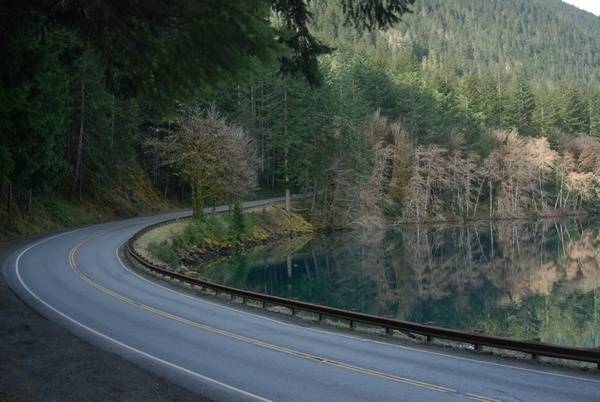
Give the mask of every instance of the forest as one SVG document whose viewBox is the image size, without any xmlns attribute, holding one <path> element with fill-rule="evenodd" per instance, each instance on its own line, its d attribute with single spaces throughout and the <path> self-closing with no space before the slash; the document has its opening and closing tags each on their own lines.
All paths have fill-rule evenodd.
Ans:
<svg viewBox="0 0 600 402">
<path fill-rule="evenodd" d="M 321 228 L 371 227 L 394 223 L 518 218 L 593 213 L 600 203 L 600 65 L 598 24 L 593 16 L 556 0 L 415 0 L 361 2 L 352 0 L 254 0 L 245 2 L 193 1 L 106 2 L 102 5 L 37 0 L 25 2 L 9 1 L 0 4 L 0 50 L 4 62 L 0 70 L 0 193 L 3 235 L 14 235 L 111 216 L 190 205 L 197 211 L 204 207 L 265 194 L 310 193 L 306 209 Z"/>
</svg>

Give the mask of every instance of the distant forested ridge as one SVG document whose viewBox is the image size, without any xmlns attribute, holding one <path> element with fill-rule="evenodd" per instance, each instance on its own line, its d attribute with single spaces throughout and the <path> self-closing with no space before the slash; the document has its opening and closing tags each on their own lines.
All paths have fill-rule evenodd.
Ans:
<svg viewBox="0 0 600 402">
<path fill-rule="evenodd" d="M 320 1 L 314 8 L 317 25 L 326 38 L 341 44 L 362 44 L 366 46 L 387 47 L 393 52 L 410 51 L 418 61 L 428 68 L 449 68 L 458 75 L 490 73 L 496 76 L 509 77 L 516 74 L 525 74 L 537 83 L 544 83 L 566 81 L 575 82 L 583 86 L 600 84 L 600 18 L 558 0 L 420 0 L 415 3 L 412 14 L 406 16 L 402 23 L 385 32 L 365 33 L 349 30 L 343 26 L 335 1 Z"/>
</svg>

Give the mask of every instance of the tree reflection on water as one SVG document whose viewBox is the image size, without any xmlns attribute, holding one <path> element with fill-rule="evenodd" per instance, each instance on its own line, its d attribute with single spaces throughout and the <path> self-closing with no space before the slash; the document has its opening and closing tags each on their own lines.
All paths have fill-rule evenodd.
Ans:
<svg viewBox="0 0 600 402">
<path fill-rule="evenodd" d="M 201 275 L 226 284 L 297 299 L 384 316 L 466 330 L 480 329 L 487 333 L 524 339 L 540 338 L 547 342 L 578 346 L 600 346 L 600 294 L 600 233 L 596 224 L 574 220 L 502 221 L 462 225 L 414 225 L 373 232 L 343 232 L 284 241 L 221 260 L 198 269 Z"/>
</svg>

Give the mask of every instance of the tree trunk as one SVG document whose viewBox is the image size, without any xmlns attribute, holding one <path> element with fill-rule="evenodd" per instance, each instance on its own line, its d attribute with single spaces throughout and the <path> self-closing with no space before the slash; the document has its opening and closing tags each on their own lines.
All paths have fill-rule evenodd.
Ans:
<svg viewBox="0 0 600 402">
<path fill-rule="evenodd" d="M 160 165 L 159 154 L 157 151 L 154 155 L 153 163 L 153 167 L 152 171 L 153 171 L 152 177 L 153 183 L 156 187 L 158 184 L 158 180 Z"/>
<path fill-rule="evenodd" d="M 319 276 L 319 267 L 318 260 L 315 253 L 314 249 L 311 250 L 311 251 L 314 268 L 317 279 Z"/>
<path fill-rule="evenodd" d="M 197 206 L 196 201 L 196 194 L 194 181 L 192 180 L 190 184 L 191 186 L 192 207 L 192 214 L 193 218 L 197 218 L 197 214 L 196 207 Z"/>
<path fill-rule="evenodd" d="M 193 215 L 194 219 L 202 219 L 204 214 L 203 213 L 203 202 L 200 189 L 198 183 L 194 180 L 192 180 L 192 201 Z"/>
<path fill-rule="evenodd" d="M 114 139 L 115 119 L 115 96 L 113 93 L 112 97 L 111 114 L 111 130 L 110 147 L 111 151 L 114 150 Z"/>
<path fill-rule="evenodd" d="M 285 195 L 285 203 L 286 211 L 290 213 L 290 194 L 289 183 L 288 160 L 289 151 L 288 126 L 288 118 L 287 87 L 287 79 L 284 77 L 283 84 L 284 112 L 284 140 L 285 142 L 284 155 Z"/>
<path fill-rule="evenodd" d="M 475 218 L 477 213 L 478 206 L 480 199 L 483 186 L 485 181 L 483 180 L 482 180 L 479 187 L 473 211 L 472 218 Z"/>
<path fill-rule="evenodd" d="M 8 188 L 7 203 L 7 207 L 6 209 L 7 213 L 10 213 L 12 201 L 12 183 L 8 183 Z"/>
<path fill-rule="evenodd" d="M 85 80 L 86 68 L 86 62 L 84 54 L 82 64 L 81 92 L 80 109 L 80 124 L 78 140 L 76 159 L 76 163 L 73 183 L 72 190 L 72 196 L 75 196 L 78 186 L 80 195 L 81 195 L 81 187 L 82 155 L 83 151 L 84 131 L 85 101 L 85 88 L 86 84 Z"/>
<path fill-rule="evenodd" d="M 490 260 L 493 261 L 494 257 L 494 237 L 493 226 L 493 222 L 490 222 Z"/>
<path fill-rule="evenodd" d="M 27 209 L 27 213 L 30 214 L 32 213 L 32 190 L 31 187 L 28 191 Z"/>
<path fill-rule="evenodd" d="M 165 182 L 164 193 L 164 197 L 166 201 L 168 193 L 169 177 L 169 172 L 167 171 Z"/>
<path fill-rule="evenodd" d="M 489 212 L 490 220 L 493 216 L 493 185 L 490 179 L 489 184 Z"/>
<path fill-rule="evenodd" d="M 286 258 L 287 276 L 288 278 L 292 278 L 293 267 L 292 263 L 292 259 L 291 254 L 288 254 Z"/>
<path fill-rule="evenodd" d="M 315 178 L 313 186 L 313 193 L 311 207 L 311 214 L 314 214 L 314 210 L 315 212 L 317 198 L 318 186 L 317 180 Z"/>
</svg>

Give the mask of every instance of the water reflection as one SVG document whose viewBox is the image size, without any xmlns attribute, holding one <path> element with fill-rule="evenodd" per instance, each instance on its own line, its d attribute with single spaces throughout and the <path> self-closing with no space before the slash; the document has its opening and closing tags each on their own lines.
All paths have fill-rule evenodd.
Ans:
<svg viewBox="0 0 600 402">
<path fill-rule="evenodd" d="M 297 238 L 218 261 L 199 269 L 199 274 L 222 283 L 281 296 L 407 320 L 467 330 L 480 329 L 488 333 L 525 339 L 541 338 L 545 342 L 581 346 L 600 346 L 600 234 L 595 224 L 576 220 L 565 221 L 501 222 L 466 225 L 444 225 L 410 226 L 372 233 L 338 233 L 310 238 Z"/>
</svg>

